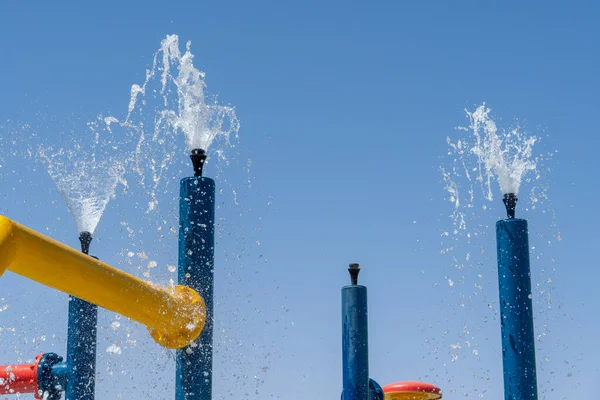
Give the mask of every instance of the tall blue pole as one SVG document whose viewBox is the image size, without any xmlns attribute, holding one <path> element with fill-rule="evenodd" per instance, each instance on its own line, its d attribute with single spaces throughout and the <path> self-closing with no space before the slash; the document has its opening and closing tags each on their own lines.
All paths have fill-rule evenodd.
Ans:
<svg viewBox="0 0 600 400">
<path fill-rule="evenodd" d="M 97 306 L 75 297 L 69 296 L 68 336 L 67 341 L 67 366 L 70 373 L 68 379 L 66 390 L 66 400 L 93 400 L 95 391 L 96 349 L 97 327 Z M 89 232 L 81 232 L 80 237 L 82 252 L 88 254 L 92 237 Z"/>
<path fill-rule="evenodd" d="M 212 179 L 198 176 L 181 179 L 180 185 L 180 217 L 178 278 L 179 284 L 188 286 L 197 291 L 203 298 L 206 305 L 207 314 L 205 326 L 199 338 L 188 346 L 177 351 L 176 400 L 212 400 L 212 375 L 213 329 L 214 244 L 215 184 Z"/>
<path fill-rule="evenodd" d="M 342 400 L 368 400 L 370 395 L 368 357 L 368 323 L 367 300 L 367 287 L 357 284 L 359 268 L 358 264 L 351 264 L 349 269 L 352 279 L 352 284 L 342 288 L 342 325 L 343 369 L 343 385 Z"/>
<path fill-rule="evenodd" d="M 503 367 L 505 400 L 537 400 L 537 387 L 534 334 L 532 307 L 528 233 L 527 220 L 510 218 L 496 222 L 496 229 L 500 302 Z"/>
</svg>

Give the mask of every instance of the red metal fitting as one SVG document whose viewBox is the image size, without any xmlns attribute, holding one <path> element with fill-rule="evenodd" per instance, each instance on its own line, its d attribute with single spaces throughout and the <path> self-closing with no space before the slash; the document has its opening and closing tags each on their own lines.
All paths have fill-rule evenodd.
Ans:
<svg viewBox="0 0 600 400">
<path fill-rule="evenodd" d="M 14 394 L 33 393 L 36 399 L 42 399 L 38 395 L 38 385 L 37 372 L 39 360 L 40 360 L 42 355 L 41 354 L 36 357 L 36 362 L 33 364 L 24 364 L 0 366 L 0 394 Z"/>
</svg>

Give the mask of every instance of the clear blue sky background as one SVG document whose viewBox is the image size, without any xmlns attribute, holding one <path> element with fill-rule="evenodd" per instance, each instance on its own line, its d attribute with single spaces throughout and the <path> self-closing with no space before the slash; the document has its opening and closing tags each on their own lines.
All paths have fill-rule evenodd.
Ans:
<svg viewBox="0 0 600 400">
<path fill-rule="evenodd" d="M 231 196 L 223 195 L 224 234 L 217 249 L 218 349 L 216 365 L 215 399 L 321 399 L 338 397 L 341 386 L 340 287 L 347 283 L 346 263 L 359 262 L 365 267 L 360 279 L 370 290 L 371 375 L 383 384 L 401 380 L 427 380 L 445 389 L 445 398 L 502 398 L 502 380 L 493 234 L 481 240 L 492 252 L 472 271 L 455 271 L 450 258 L 441 254 L 440 232 L 450 229 L 450 211 L 439 173 L 446 151 L 445 137 L 459 134 L 453 128 L 466 122 L 463 112 L 485 101 L 508 126 L 517 118 L 532 134 L 548 134 L 543 149 L 558 151 L 548 171 L 549 195 L 562 241 L 548 248 L 546 238 L 552 235 L 548 214 L 523 211 L 532 228 L 532 245 L 544 249 L 532 272 L 536 293 L 536 333 L 544 334 L 538 344 L 539 382 L 543 400 L 589 398 L 600 391 L 596 341 L 599 277 L 595 245 L 599 241 L 597 203 L 599 76 L 600 7 L 590 2 L 493 2 L 489 1 L 373 2 L 126 2 L 5 2 L 0 9 L 0 131 L 4 141 L 14 133 L 24 141 L 34 130 L 44 143 L 52 143 L 65 125 L 80 129 L 99 113 L 122 116 L 126 110 L 131 83 L 141 83 L 162 38 L 173 32 L 192 42 L 196 65 L 207 73 L 208 89 L 235 107 L 242 122 L 239 164 L 251 158 L 252 188 L 246 188 L 243 167 L 225 169 L 219 182 L 240 186 L 240 208 L 231 205 Z M 116 316 L 101 313 L 98 399 L 168 399 L 173 391 L 173 355 L 158 348 L 138 325 L 125 322 L 114 332 L 109 326 Z M 0 279 L 0 303 L 11 306 L 0 314 L 0 363 L 31 360 L 40 351 L 65 352 L 67 298 L 8 273 Z M 76 246 L 76 229 L 43 166 L 27 167 L 23 157 L 3 154 L 7 160 L 0 172 L 0 209 L 10 217 Z M 111 202 L 98 228 L 94 253 L 137 274 L 144 272 L 123 261 L 122 249 L 133 246 L 119 224 L 140 212 L 124 194 Z M 161 262 L 153 280 L 168 280 L 167 264 L 176 250 L 147 229 L 135 243 Z M 479 272 L 484 275 L 483 298 L 458 305 Z M 490 228 L 502 214 L 499 207 L 486 215 Z M 113 342 L 123 347 L 121 356 L 103 351 Z M 547 309 L 547 289 L 552 293 L 552 310 Z M 172 215 L 163 213 L 168 226 L 176 223 Z M 462 283 L 449 287 L 447 278 Z"/>
</svg>

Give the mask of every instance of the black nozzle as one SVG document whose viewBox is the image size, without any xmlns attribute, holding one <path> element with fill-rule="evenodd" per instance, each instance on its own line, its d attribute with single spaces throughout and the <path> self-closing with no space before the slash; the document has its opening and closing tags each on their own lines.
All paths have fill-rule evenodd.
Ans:
<svg viewBox="0 0 600 400">
<path fill-rule="evenodd" d="M 350 274 L 351 280 L 351 284 L 353 285 L 357 285 L 358 277 L 360 270 L 359 264 L 355 263 L 351 263 L 353 264 L 350 264 L 348 270 Z"/>
<path fill-rule="evenodd" d="M 203 167 L 207 157 L 206 152 L 205 150 L 201 149 L 193 149 L 191 153 L 190 157 L 192 161 L 194 170 L 194 176 L 198 177 L 202 176 Z"/>
<path fill-rule="evenodd" d="M 84 232 L 80 232 L 79 238 L 81 245 L 81 250 L 86 256 L 89 252 L 90 246 L 92 239 L 92 235 L 91 233 L 87 231 L 82 231 Z"/>
<path fill-rule="evenodd" d="M 505 194 L 504 195 L 503 202 L 505 205 L 507 213 L 507 218 L 511 219 L 515 218 L 515 211 L 518 199 L 515 193 L 507 193 Z"/>
</svg>

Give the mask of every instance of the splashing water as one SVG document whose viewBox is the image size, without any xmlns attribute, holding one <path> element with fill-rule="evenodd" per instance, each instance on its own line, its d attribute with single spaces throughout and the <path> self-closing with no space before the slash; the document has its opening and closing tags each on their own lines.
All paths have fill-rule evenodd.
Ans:
<svg viewBox="0 0 600 400">
<path fill-rule="evenodd" d="M 236 140 L 240 125 L 233 107 L 225 106 L 210 100 L 206 93 L 205 74 L 193 66 L 194 55 L 190 52 L 191 42 L 187 43 L 185 53 L 181 53 L 179 47 L 179 39 L 177 35 L 168 35 L 161 43 L 159 50 L 155 53 L 151 69 L 146 70 L 146 77 L 143 85 L 132 84 L 127 118 L 121 125 L 129 130 L 136 138 L 135 161 L 133 167 L 140 177 L 140 182 L 149 197 L 147 213 L 158 209 L 159 188 L 167 181 L 177 179 L 181 174 L 181 170 L 173 173 L 172 166 L 180 160 L 187 160 L 191 150 L 201 149 L 207 152 L 212 143 L 220 137 L 230 146 L 230 135 L 234 134 Z M 180 132 L 184 134 L 186 144 L 180 143 Z"/>
<path fill-rule="evenodd" d="M 472 361 L 469 373 L 479 378 L 475 384 L 465 381 L 462 375 L 456 375 L 449 369 L 439 371 L 440 377 L 453 382 L 450 392 L 459 390 L 466 385 L 474 385 L 470 390 L 479 392 L 481 397 L 488 397 L 485 392 L 490 389 L 489 381 L 502 378 L 497 372 L 487 368 L 487 360 L 493 356 L 484 344 L 490 336 L 497 335 L 499 312 L 495 271 L 495 248 L 493 239 L 494 221 L 505 216 L 505 208 L 500 201 L 492 202 L 494 194 L 529 192 L 519 196 L 520 209 L 524 211 L 536 211 L 536 235 L 530 236 L 531 256 L 537 263 L 531 274 L 537 282 L 534 291 L 535 307 L 541 310 L 549 309 L 545 303 L 551 287 L 545 282 L 554 269 L 554 259 L 547 247 L 538 252 L 535 246 L 542 243 L 550 247 L 550 235 L 561 240 L 553 218 L 554 213 L 547 195 L 548 185 L 543 173 L 551 170 L 547 165 L 557 151 L 541 152 L 539 138 L 528 134 L 518 125 L 505 129 L 498 127 L 485 103 L 471 111 L 465 111 L 469 122 L 468 126 L 458 128 L 458 137 L 446 139 L 448 146 L 448 156 L 441 168 L 446 198 L 453 206 L 450 214 L 451 228 L 445 227 L 440 231 L 441 254 L 448 258 L 450 268 L 444 270 L 439 279 L 443 284 L 436 283 L 436 287 L 447 292 L 443 302 L 453 316 L 440 321 L 428 343 L 432 356 L 437 357 L 438 348 L 446 348 L 450 362 Z M 536 316 L 538 322 L 551 318 L 547 310 Z"/>
<path fill-rule="evenodd" d="M 478 194 L 477 186 L 481 187 L 482 198 L 493 201 L 496 181 L 502 194 L 513 193 L 517 195 L 525 178 L 527 182 L 540 180 L 538 163 L 552 157 L 533 156 L 533 147 L 539 139 L 535 136 L 530 136 L 521 131 L 519 126 L 507 130 L 499 129 L 490 115 L 491 110 L 484 103 L 473 112 L 465 111 L 470 123 L 468 127 L 458 127 L 457 130 L 470 133 L 453 141 L 449 136 L 446 140 L 449 147 L 448 155 L 453 159 L 450 167 L 445 166 L 441 168 L 446 191 L 449 195 L 448 200 L 453 203 L 454 209 L 451 218 L 454 222 L 454 233 L 466 232 L 467 215 L 475 207 Z M 533 210 L 539 200 L 546 197 L 546 187 L 534 184 L 529 195 Z M 486 210 L 487 206 L 483 203 L 479 208 Z"/>
<path fill-rule="evenodd" d="M 222 135 L 228 138 L 229 133 L 239 131 L 239 124 L 233 108 L 216 104 L 206 104 L 204 92 L 205 85 L 204 74 L 193 66 L 193 56 L 190 52 L 190 41 L 186 46 L 186 52 L 180 60 L 179 75 L 175 81 L 178 89 L 179 113 L 173 125 L 182 130 L 186 137 L 188 148 L 193 149 L 199 148 L 206 150 L 217 136 Z M 229 121 L 228 129 L 224 128 L 224 124 Z"/>
<path fill-rule="evenodd" d="M 79 232 L 94 232 L 103 213 L 109 201 L 115 194 L 119 182 L 126 186 L 124 177 L 125 169 L 124 163 L 117 159 L 111 158 L 100 160 L 93 155 L 86 160 L 80 149 L 74 150 L 67 150 L 61 149 L 55 152 L 51 147 L 45 148 L 41 147 L 38 153 L 46 165 L 49 174 L 57 186 L 75 222 Z"/>
<path fill-rule="evenodd" d="M 527 136 L 521 133 L 519 127 L 499 134 L 496 124 L 489 116 L 491 110 L 483 104 L 473 112 L 466 112 L 470 119 L 470 128 L 458 128 L 464 130 L 470 130 L 476 142 L 471 144 L 459 141 L 453 145 L 448 138 L 449 145 L 457 149 L 462 145 L 470 147 L 469 151 L 475 155 L 478 161 L 477 180 L 484 183 L 487 190 L 486 198 L 492 201 L 492 182 L 497 178 L 502 194 L 518 193 L 524 175 L 527 171 L 536 170 L 536 160 L 531 158 L 533 147 L 537 140 L 535 136 Z"/>
<path fill-rule="evenodd" d="M 194 55 L 190 52 L 191 44 L 189 40 L 186 45 L 186 52 L 182 55 L 179 49 L 179 39 L 177 35 L 169 35 L 161 42 L 161 47 L 154 57 L 153 68 L 146 73 L 146 81 L 142 86 L 132 85 L 129 107 L 129 116 L 134 111 L 140 94 L 145 96 L 147 84 L 155 75 L 157 71 L 161 70 L 161 94 L 163 98 L 165 109 L 160 111 L 160 123 L 166 121 L 171 128 L 183 131 L 188 149 L 202 149 L 207 151 L 212 142 L 219 136 L 223 136 L 227 141 L 231 133 L 237 134 L 240 124 L 233 107 L 219 105 L 216 101 L 208 103 L 205 93 L 205 73 L 194 67 L 193 62 Z M 177 93 L 177 109 L 172 109 L 167 95 L 169 81 L 175 85 Z M 177 65 L 178 76 L 174 76 L 171 72 L 173 65 Z M 161 55 L 162 63 L 157 62 Z"/>
<path fill-rule="evenodd" d="M 221 188 L 217 205 L 216 240 L 223 259 L 215 273 L 225 289 L 215 299 L 215 315 L 221 315 L 215 327 L 215 392 L 223 393 L 214 398 L 242 397 L 247 398 L 262 398 L 261 388 L 281 351 L 275 340 L 294 324 L 278 308 L 269 306 L 274 297 L 263 299 L 252 295 L 264 289 L 264 280 L 255 278 L 269 267 L 263 249 L 254 245 L 256 235 L 260 235 L 263 211 L 248 210 L 243 206 L 250 193 L 251 161 L 242 158 L 243 172 L 239 164 L 243 145 L 237 141 L 238 122 L 233 108 L 218 105 L 207 95 L 203 73 L 194 68 L 189 42 L 186 50 L 179 53 L 177 36 L 169 36 L 162 44 L 143 86 L 133 86 L 131 107 L 126 117 L 99 116 L 96 128 L 104 129 L 101 135 L 88 132 L 73 124 L 71 131 L 76 133 L 75 140 L 57 141 L 55 126 L 43 127 L 49 134 L 41 149 L 39 139 L 32 143 L 30 156 L 42 160 L 65 200 L 79 230 L 94 231 L 109 201 L 118 193 L 121 203 L 114 211 L 121 217 L 121 226 L 102 236 L 102 247 L 107 249 L 105 261 L 128 272 L 167 286 L 175 284 L 177 252 L 172 249 L 177 239 L 178 181 L 189 172 L 189 149 L 208 146 L 214 162 L 211 174 Z M 147 398 L 163 398 L 162 393 L 174 391 L 175 353 L 163 351 L 159 356 L 138 349 L 155 345 L 144 329 L 117 315 L 112 319 L 100 311 L 98 329 L 98 369 L 97 388 L 110 397 L 128 398 L 127 391 L 134 391 Z M 9 336 L 21 354 L 36 354 L 25 348 L 19 336 L 0 325 L 0 337 L 6 350 Z M 119 183 L 126 185 L 125 177 L 135 183 L 124 193 L 120 193 Z M 250 331 L 243 315 L 258 315 Z M 60 326 L 54 342 L 59 343 L 65 339 Z M 15 310 L 4 309 L 4 303 L 0 299 L 0 316 Z M 242 306 L 238 301 L 241 291 L 249 298 Z M 149 367 L 142 373 L 136 368 L 141 362 Z M 152 198 L 146 211 L 145 202 L 149 193 Z M 272 331 L 265 336 L 265 323 Z M 277 293 L 274 280 L 270 292 Z M 134 175 L 143 174 L 140 183 Z M 26 316 L 37 322 L 33 313 Z M 38 205 L 47 200 L 38 198 Z M 51 329 L 44 325 L 39 331 Z M 120 254 L 109 249 L 120 249 Z"/>
</svg>

